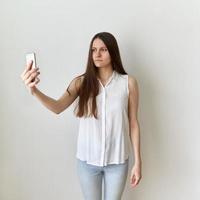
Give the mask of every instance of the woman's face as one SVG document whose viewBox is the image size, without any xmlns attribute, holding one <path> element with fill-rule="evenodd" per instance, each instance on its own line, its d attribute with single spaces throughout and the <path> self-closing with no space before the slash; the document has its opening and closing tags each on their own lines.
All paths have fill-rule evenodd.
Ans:
<svg viewBox="0 0 200 200">
<path fill-rule="evenodd" d="M 98 38 L 97 38 L 93 41 L 92 48 L 92 55 L 93 61 L 96 67 L 105 67 L 110 65 L 111 63 L 111 59 L 110 55 L 106 46 L 102 40 Z"/>
</svg>

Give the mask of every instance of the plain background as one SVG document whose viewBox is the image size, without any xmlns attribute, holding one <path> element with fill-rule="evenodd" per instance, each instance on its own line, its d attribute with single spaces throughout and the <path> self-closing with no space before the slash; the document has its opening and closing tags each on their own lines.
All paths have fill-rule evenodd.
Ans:
<svg viewBox="0 0 200 200">
<path fill-rule="evenodd" d="M 32 51 L 36 52 L 38 65 L 41 73 L 40 77 L 41 81 L 38 87 L 44 93 L 54 98 L 61 96 L 73 78 L 85 71 L 89 45 L 91 39 L 95 33 L 103 31 L 111 32 L 116 38 L 118 42 L 125 70 L 137 79 L 140 91 L 139 118 L 141 129 L 141 150 L 143 163 L 142 170 L 142 179 L 140 183 L 135 189 L 131 189 L 129 183 L 130 171 L 133 165 L 134 157 L 131 158 L 129 174 L 123 196 L 123 200 L 177 200 L 200 199 L 199 182 L 200 172 L 199 143 L 200 105 L 200 83 L 199 74 L 200 56 L 200 3 L 196 0 L 187 1 L 183 0 L 147 0 L 101 1 L 89 0 L 85 1 L 49 0 L 42 1 L 36 0 L 23 0 L 19 1 L 1 0 L 0 15 L 0 86 L 1 92 L 0 105 L 0 200 L 50 200 L 83 199 L 76 172 L 76 148 L 78 125 L 78 119 L 73 115 L 73 105 L 59 115 L 55 114 L 43 107 L 37 99 L 29 94 L 19 76 L 25 68 L 25 54 Z"/>
</svg>

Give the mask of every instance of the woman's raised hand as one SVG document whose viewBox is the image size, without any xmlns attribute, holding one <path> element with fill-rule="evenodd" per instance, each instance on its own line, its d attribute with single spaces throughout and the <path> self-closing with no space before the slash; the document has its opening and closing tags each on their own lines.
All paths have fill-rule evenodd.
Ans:
<svg viewBox="0 0 200 200">
<path fill-rule="evenodd" d="M 22 80 L 27 87 L 30 91 L 32 94 L 32 92 L 35 88 L 35 86 L 39 83 L 40 79 L 39 80 L 38 75 L 41 73 L 37 70 L 39 70 L 38 66 L 37 68 L 32 68 L 33 61 L 29 62 L 31 63 L 28 63 L 24 71 L 22 72 L 21 77 Z"/>
</svg>

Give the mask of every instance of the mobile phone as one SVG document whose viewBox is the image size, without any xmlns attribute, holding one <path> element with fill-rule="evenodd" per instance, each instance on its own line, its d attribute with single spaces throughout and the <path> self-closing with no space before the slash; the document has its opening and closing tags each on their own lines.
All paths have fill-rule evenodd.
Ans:
<svg viewBox="0 0 200 200">
<path fill-rule="evenodd" d="M 33 62 L 32 65 L 32 68 L 36 68 L 36 56 L 34 52 L 30 52 L 32 53 L 27 53 L 26 56 L 26 65 L 28 65 L 32 59 Z M 32 81 L 33 83 L 35 81 L 35 77 Z"/>
<path fill-rule="evenodd" d="M 32 68 L 36 68 L 36 54 L 33 52 L 29 53 L 27 53 L 26 56 L 26 62 L 27 66 L 28 64 L 31 60 L 33 61 Z"/>
</svg>

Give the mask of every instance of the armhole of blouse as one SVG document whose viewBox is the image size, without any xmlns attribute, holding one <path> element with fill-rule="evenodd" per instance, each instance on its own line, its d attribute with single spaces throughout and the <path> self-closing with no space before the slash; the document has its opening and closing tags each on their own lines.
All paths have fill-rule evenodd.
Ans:
<svg viewBox="0 0 200 200">
<path fill-rule="evenodd" d="M 127 75 L 127 93 L 129 97 L 129 87 L 128 80 L 129 82 L 128 74 Z"/>
</svg>

